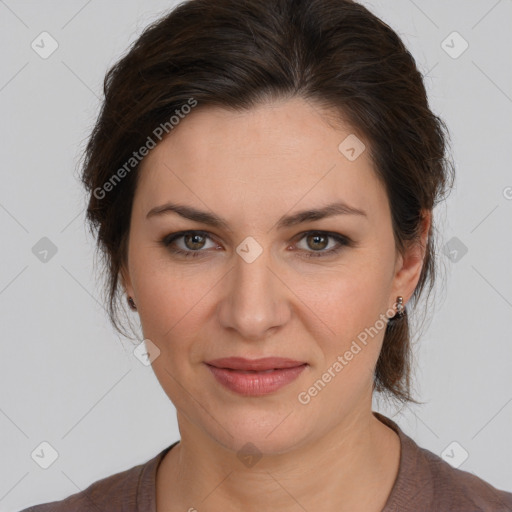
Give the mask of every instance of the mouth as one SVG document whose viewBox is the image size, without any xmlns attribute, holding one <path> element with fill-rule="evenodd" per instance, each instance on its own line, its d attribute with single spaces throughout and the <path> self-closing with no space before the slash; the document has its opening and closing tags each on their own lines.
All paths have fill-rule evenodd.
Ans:
<svg viewBox="0 0 512 512">
<path fill-rule="evenodd" d="M 260 396 L 269 394 L 282 388 L 293 381 L 304 371 L 308 364 L 304 362 L 285 358 L 271 357 L 251 360 L 237 357 L 231 357 L 209 361 L 205 363 L 217 381 L 226 388 L 235 393 L 245 396 Z"/>
</svg>

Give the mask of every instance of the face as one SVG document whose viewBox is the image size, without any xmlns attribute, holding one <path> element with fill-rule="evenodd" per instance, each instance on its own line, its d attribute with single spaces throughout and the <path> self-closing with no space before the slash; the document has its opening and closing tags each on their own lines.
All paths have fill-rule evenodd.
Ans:
<svg viewBox="0 0 512 512">
<path fill-rule="evenodd" d="M 249 441 L 265 453 L 282 453 L 316 440 L 361 414 L 370 414 L 373 375 L 385 332 L 385 320 L 391 315 L 398 294 L 409 300 L 421 271 L 422 254 L 414 250 L 401 256 L 396 250 L 387 195 L 372 166 L 368 148 L 358 156 L 341 143 L 353 132 L 350 127 L 329 123 L 319 108 L 298 98 L 286 101 L 265 104 L 244 113 L 209 107 L 193 111 L 143 160 L 132 210 L 127 264 L 122 273 L 124 286 L 136 302 L 144 335 L 161 351 L 151 365 L 163 389 L 177 408 L 182 438 L 192 431 L 235 451 Z M 260 369 L 281 368 L 263 373 L 250 372 L 247 364 L 259 358 L 288 359 L 289 369 L 282 360 L 264 362 Z M 300 211 L 321 210 L 332 204 L 339 205 L 325 215 L 297 215 Z M 237 372 L 233 370 L 240 360 L 209 364 L 221 358 L 245 358 Z M 193 208 L 205 215 L 190 215 Z M 169 205 L 181 206 L 181 214 Z"/>
</svg>

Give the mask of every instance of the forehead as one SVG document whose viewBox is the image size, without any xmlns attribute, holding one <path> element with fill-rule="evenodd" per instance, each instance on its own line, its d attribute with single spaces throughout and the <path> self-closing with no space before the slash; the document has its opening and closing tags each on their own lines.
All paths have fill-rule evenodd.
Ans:
<svg viewBox="0 0 512 512">
<path fill-rule="evenodd" d="M 330 116 L 309 101 L 296 98 L 291 100 L 263 104 L 246 111 L 234 111 L 216 107 L 198 107 L 182 120 L 176 128 L 145 157 L 139 170 L 140 174 L 136 195 L 136 203 L 147 209 L 168 201 L 177 200 L 201 207 L 212 205 L 213 209 L 222 208 L 227 216 L 238 211 L 237 206 L 243 206 L 245 210 L 253 208 L 261 215 L 275 211 L 291 208 L 300 201 L 300 207 L 318 206 L 341 199 L 354 207 L 377 213 L 387 200 L 383 186 L 376 176 L 367 143 L 348 126 L 340 122 L 334 125 Z"/>
</svg>

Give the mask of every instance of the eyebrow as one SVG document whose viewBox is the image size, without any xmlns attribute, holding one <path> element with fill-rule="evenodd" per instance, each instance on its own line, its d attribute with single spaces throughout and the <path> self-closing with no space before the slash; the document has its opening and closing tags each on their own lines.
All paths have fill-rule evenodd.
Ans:
<svg viewBox="0 0 512 512">
<path fill-rule="evenodd" d="M 280 229 L 287 227 L 291 227 L 309 221 L 315 221 L 338 215 L 354 215 L 368 217 L 365 211 L 347 205 L 343 202 L 334 202 L 321 208 L 305 210 L 286 216 L 281 217 L 277 223 L 277 228 Z M 168 202 L 168 203 L 153 208 L 147 213 L 146 218 L 150 218 L 155 216 L 174 212 L 184 218 L 214 227 L 231 231 L 228 222 L 215 214 L 206 211 L 202 211 L 190 206 Z"/>
</svg>

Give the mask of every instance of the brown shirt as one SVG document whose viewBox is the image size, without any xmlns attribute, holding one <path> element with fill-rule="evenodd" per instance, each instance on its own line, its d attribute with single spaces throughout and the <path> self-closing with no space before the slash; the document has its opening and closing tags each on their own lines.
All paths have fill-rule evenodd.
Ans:
<svg viewBox="0 0 512 512">
<path fill-rule="evenodd" d="M 512 512 L 512 493 L 497 489 L 471 473 L 454 468 L 437 455 L 419 446 L 399 428 L 395 422 L 377 412 L 372 412 L 378 419 L 396 431 L 400 438 L 401 448 L 399 471 L 383 512 Z M 147 462 L 97 481 L 89 485 L 85 490 L 60 501 L 30 507 L 20 512 L 156 512 L 156 474 L 159 463 L 170 449 L 178 443 L 178 440 Z"/>
</svg>

